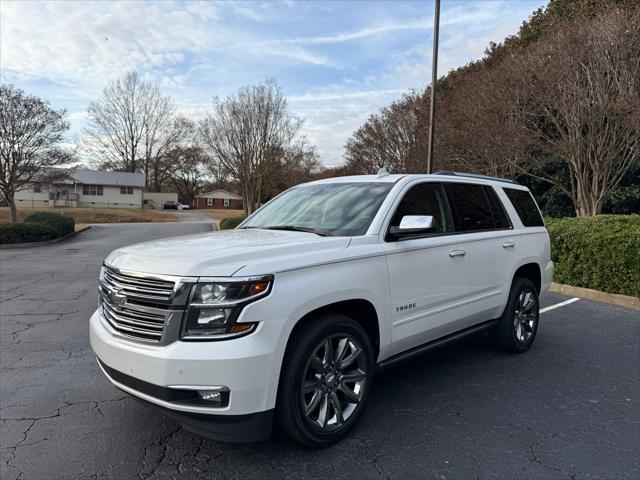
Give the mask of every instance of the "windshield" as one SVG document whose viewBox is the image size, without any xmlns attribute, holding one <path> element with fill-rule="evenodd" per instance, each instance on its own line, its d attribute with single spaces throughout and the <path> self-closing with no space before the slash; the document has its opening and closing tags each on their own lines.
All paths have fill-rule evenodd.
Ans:
<svg viewBox="0 0 640 480">
<path fill-rule="evenodd" d="M 350 236 L 363 235 L 367 230 L 384 199 L 393 186 L 393 183 L 334 183 L 302 186 L 287 191 L 267 204 L 243 224 L 241 228 L 260 228 L 307 231 L 321 235 L 341 235 Z"/>
</svg>

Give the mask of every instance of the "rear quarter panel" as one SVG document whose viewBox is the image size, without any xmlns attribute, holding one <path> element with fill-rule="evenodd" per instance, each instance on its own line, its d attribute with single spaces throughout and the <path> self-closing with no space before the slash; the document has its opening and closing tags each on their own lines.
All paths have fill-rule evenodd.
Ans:
<svg viewBox="0 0 640 480">
<path fill-rule="evenodd" d="M 553 279 L 554 267 L 551 257 L 551 249 L 549 233 L 545 226 L 539 227 L 525 227 L 522 223 L 518 214 L 503 189 L 504 185 L 494 185 L 495 189 L 509 216 L 514 226 L 513 236 L 518 240 L 515 251 L 519 261 L 515 263 L 511 278 L 520 266 L 529 263 L 535 263 L 539 265 L 541 276 L 541 282 L 540 299 L 544 298 L 550 287 Z M 507 187 L 529 191 L 526 187 L 510 185 Z"/>
</svg>

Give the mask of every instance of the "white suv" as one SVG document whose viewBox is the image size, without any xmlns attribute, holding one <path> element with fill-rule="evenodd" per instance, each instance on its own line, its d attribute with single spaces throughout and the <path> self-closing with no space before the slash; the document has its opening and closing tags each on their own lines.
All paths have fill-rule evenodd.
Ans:
<svg viewBox="0 0 640 480">
<path fill-rule="evenodd" d="M 382 172 L 377 175 L 334 178 L 292 187 L 262 207 L 234 230 L 159 240 L 120 248 L 109 255 L 100 274 L 100 306 L 90 319 L 91 345 L 106 376 L 117 387 L 174 418 L 189 430 L 224 441 L 257 441 L 269 438 L 274 422 L 285 434 L 307 445 L 322 446 L 345 437 L 362 414 L 372 388 L 375 372 L 468 334 L 486 330 L 497 345 L 514 353 L 528 350 L 537 334 L 540 298 L 549 288 L 553 274 L 548 231 L 528 189 L 508 180 L 446 172 L 430 175 L 392 175 Z"/>
</svg>

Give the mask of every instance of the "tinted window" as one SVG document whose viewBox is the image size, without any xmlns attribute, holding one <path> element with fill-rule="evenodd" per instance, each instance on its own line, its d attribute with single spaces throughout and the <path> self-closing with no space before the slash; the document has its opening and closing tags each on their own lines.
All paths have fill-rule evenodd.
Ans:
<svg viewBox="0 0 640 480">
<path fill-rule="evenodd" d="M 544 223 L 536 204 L 532 196 L 529 191 L 516 189 L 504 188 L 504 190 L 515 209 L 520 219 L 525 227 L 544 226 Z"/>
<path fill-rule="evenodd" d="M 495 229 L 496 227 L 491 206 L 488 199 L 483 185 L 465 184 L 460 184 L 452 183 L 447 185 L 449 192 L 449 197 L 453 205 L 454 217 L 457 231 L 464 232 Z"/>
<path fill-rule="evenodd" d="M 495 228 L 498 229 L 508 229 L 512 228 L 511 223 L 502 203 L 499 199 L 494 189 L 489 186 L 485 186 L 485 193 L 489 201 L 492 210 Z"/>
<path fill-rule="evenodd" d="M 423 183 L 413 187 L 406 193 L 393 216 L 391 221 L 390 226 L 398 226 L 404 216 L 411 215 L 433 216 L 431 233 L 438 234 L 453 232 L 454 229 L 444 189 L 441 184 L 431 183 Z"/>
</svg>

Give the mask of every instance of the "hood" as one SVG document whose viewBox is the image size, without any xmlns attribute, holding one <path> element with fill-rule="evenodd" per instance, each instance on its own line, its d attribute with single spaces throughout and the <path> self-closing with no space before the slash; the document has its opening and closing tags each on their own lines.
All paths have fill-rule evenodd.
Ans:
<svg viewBox="0 0 640 480">
<path fill-rule="evenodd" d="M 143 273 L 185 276 L 230 276 L 252 262 L 261 263 L 268 259 L 273 260 L 279 259 L 290 268 L 297 258 L 319 255 L 324 257 L 328 251 L 343 249 L 349 245 L 350 237 L 321 237 L 311 233 L 272 230 L 240 229 L 168 238 L 130 245 L 116 250 L 109 255 L 105 261 L 108 266 Z M 262 272 L 266 274 L 276 272 Z"/>
</svg>

